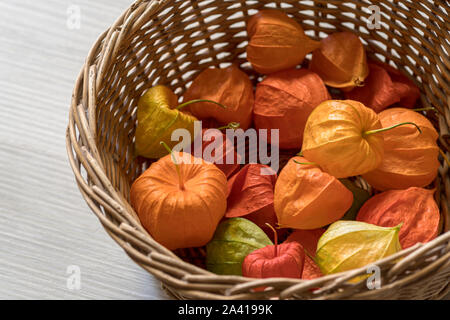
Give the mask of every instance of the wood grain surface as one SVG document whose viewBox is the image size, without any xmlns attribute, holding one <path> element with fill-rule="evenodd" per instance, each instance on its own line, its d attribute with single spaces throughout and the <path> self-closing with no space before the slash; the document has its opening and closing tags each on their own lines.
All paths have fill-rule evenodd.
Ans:
<svg viewBox="0 0 450 320">
<path fill-rule="evenodd" d="M 0 0 L 0 246 L 0 299 L 165 299 L 169 298 L 160 287 L 160 283 L 133 262 L 105 232 L 80 195 L 67 159 L 65 147 L 65 131 L 68 121 L 68 110 L 74 82 L 91 46 L 102 32 L 131 4 L 131 0 Z M 69 266 L 78 266 L 80 271 L 80 286 L 78 290 L 66 284 L 73 273 L 67 273 Z M 80 29 L 71 19 L 76 11 L 80 11 Z"/>
</svg>

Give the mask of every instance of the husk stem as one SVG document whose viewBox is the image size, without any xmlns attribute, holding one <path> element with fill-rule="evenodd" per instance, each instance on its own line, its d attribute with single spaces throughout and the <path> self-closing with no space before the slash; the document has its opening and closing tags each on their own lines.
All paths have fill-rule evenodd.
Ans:
<svg viewBox="0 0 450 320">
<path fill-rule="evenodd" d="M 399 231 L 400 231 L 401 227 L 403 226 L 404 222 L 403 221 L 401 222 L 397 225 L 393 227 L 395 229 Z"/>
<path fill-rule="evenodd" d="M 161 141 L 160 143 L 171 155 L 173 161 L 176 168 L 177 173 L 179 180 L 179 186 L 181 190 L 185 190 L 184 181 L 183 183 L 182 174 L 179 165 L 174 154 L 172 150 L 165 142 Z"/>
<path fill-rule="evenodd" d="M 433 111 L 438 112 L 438 110 L 436 108 L 432 107 L 426 107 L 422 108 L 416 108 L 411 110 L 417 112 L 424 111 Z"/>
<path fill-rule="evenodd" d="M 272 230 L 274 234 L 274 257 L 277 257 L 278 255 L 278 237 L 277 232 L 273 226 L 268 223 L 264 223 L 271 229 L 272 229 Z"/>
<path fill-rule="evenodd" d="M 414 125 L 421 134 L 422 132 L 419 126 L 416 124 L 412 122 L 404 122 L 388 127 L 374 130 L 370 130 L 362 133 L 364 137 L 369 135 L 387 131 L 395 128 L 400 126 L 407 125 L 407 124 Z"/>
<path fill-rule="evenodd" d="M 293 160 L 296 164 L 305 165 L 311 165 L 318 166 L 318 164 L 313 162 L 300 162 L 294 159 Z"/>
<path fill-rule="evenodd" d="M 315 259 L 315 257 L 305 248 L 303 248 L 305 253 L 312 261 L 316 262 Z"/>
<path fill-rule="evenodd" d="M 206 102 L 213 103 L 223 108 L 223 109 L 227 109 L 227 107 L 215 101 L 210 100 L 206 99 L 195 99 L 183 103 L 179 105 L 174 109 L 179 110 L 191 104 L 202 102 Z"/>
<path fill-rule="evenodd" d="M 234 130 L 238 129 L 240 127 L 240 123 L 236 122 L 230 122 L 230 123 L 225 126 L 223 126 L 216 129 L 219 130 L 232 129 Z"/>
</svg>

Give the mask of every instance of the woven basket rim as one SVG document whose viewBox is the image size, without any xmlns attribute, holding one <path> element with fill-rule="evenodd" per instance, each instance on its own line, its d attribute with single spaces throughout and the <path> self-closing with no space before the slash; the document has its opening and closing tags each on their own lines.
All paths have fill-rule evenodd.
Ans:
<svg viewBox="0 0 450 320">
<path fill-rule="evenodd" d="M 354 298 L 368 298 L 376 296 L 371 291 L 356 292 L 347 295 L 331 294 L 326 293 L 330 287 L 342 285 L 345 281 L 359 275 L 366 274 L 367 266 L 353 270 L 325 276 L 312 280 L 277 278 L 256 280 L 239 276 L 220 276 L 186 262 L 170 251 L 153 240 L 145 229 L 136 220 L 136 215 L 131 207 L 123 197 L 113 186 L 107 175 L 96 142 L 97 131 L 95 114 L 96 96 L 107 67 L 123 48 L 121 42 L 147 23 L 152 15 L 160 12 L 174 1 L 170 0 L 138 0 L 127 9 L 95 42 L 78 77 L 74 88 L 69 116 L 69 123 L 66 134 L 66 143 L 69 160 L 82 196 L 110 235 L 134 261 L 161 281 L 171 294 L 177 297 L 224 299 L 229 297 L 234 299 L 267 298 L 271 292 L 249 293 L 249 289 L 261 286 L 274 287 L 280 292 L 277 296 L 282 299 L 295 297 L 295 293 L 325 284 L 324 294 L 316 293 L 317 298 L 339 298 L 347 296 Z M 391 279 L 407 270 L 409 262 L 428 252 L 442 251 L 442 255 L 435 259 L 428 267 L 433 270 L 450 270 L 450 230 L 427 243 L 418 244 L 374 263 L 386 269 Z M 418 271 L 393 282 L 376 291 L 387 291 L 406 286 L 426 276 Z M 104 214 L 104 210 L 116 213 L 120 221 L 118 225 L 112 221 Z M 450 290 L 447 276 L 447 284 L 438 295 L 442 296 Z M 394 261 L 403 256 L 400 262 Z"/>
</svg>

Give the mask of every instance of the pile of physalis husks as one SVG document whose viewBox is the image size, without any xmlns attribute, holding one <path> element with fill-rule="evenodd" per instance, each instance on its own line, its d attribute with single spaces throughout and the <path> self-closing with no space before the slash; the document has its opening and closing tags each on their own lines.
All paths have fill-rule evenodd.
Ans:
<svg viewBox="0 0 450 320">
<path fill-rule="evenodd" d="M 208 270 L 221 275 L 242 275 L 255 278 L 286 277 L 309 279 L 365 266 L 405 248 L 434 239 L 442 230 L 440 211 L 434 197 L 435 189 L 429 187 L 436 177 L 439 165 L 438 132 L 418 107 L 419 90 L 411 80 L 390 65 L 367 59 L 365 49 L 358 36 L 350 32 L 335 32 L 319 42 L 309 38 L 299 23 L 281 11 L 264 9 L 250 18 L 247 24 L 248 37 L 247 58 L 254 70 L 263 76 L 255 88 L 249 78 L 236 64 L 225 68 L 209 68 L 199 73 L 181 99 L 168 87 L 161 85 L 150 88 L 138 102 L 135 149 L 138 156 L 156 160 L 131 186 L 130 200 L 143 225 L 157 242 L 171 250 L 196 247 L 206 247 L 205 265 Z M 226 135 L 225 130 L 245 130 L 249 128 L 270 130 L 279 129 L 276 141 L 269 133 L 265 142 L 285 152 L 291 152 L 292 157 L 278 173 L 265 164 L 254 163 L 241 164 L 242 155 Z M 182 152 L 171 150 L 180 142 L 170 139 L 175 129 L 185 129 L 193 135 L 184 145 L 191 152 Z M 203 130 L 195 137 L 195 123 L 198 119 L 203 121 Z M 334 101 L 330 92 L 339 92 L 341 99 Z M 195 139 L 200 139 L 200 144 L 191 148 Z M 211 157 L 202 159 L 205 150 Z"/>
</svg>

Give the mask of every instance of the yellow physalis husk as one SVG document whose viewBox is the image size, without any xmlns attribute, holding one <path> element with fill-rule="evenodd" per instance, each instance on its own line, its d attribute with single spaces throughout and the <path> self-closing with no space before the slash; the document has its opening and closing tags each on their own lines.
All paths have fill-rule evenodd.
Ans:
<svg viewBox="0 0 450 320">
<path fill-rule="evenodd" d="M 381 227 L 363 222 L 353 221 L 337 221 L 331 225 L 321 237 L 318 242 L 315 260 L 323 273 L 328 274 L 336 273 L 350 270 L 370 265 L 381 259 L 396 253 L 402 249 L 399 240 L 399 232 L 401 224 L 395 227 Z M 367 276 L 353 278 L 351 283 L 366 277 Z"/>
<path fill-rule="evenodd" d="M 138 101 L 137 117 L 138 123 L 135 135 L 136 141 L 135 140 L 136 153 L 141 156 L 156 159 L 167 155 L 167 150 L 159 143 L 163 141 L 171 148 L 178 144 L 178 141 L 172 141 L 171 136 L 173 131 L 177 129 L 185 129 L 189 131 L 192 137 L 190 141 L 185 141 L 183 147 L 188 146 L 192 142 L 194 135 L 194 123 L 197 119 L 193 116 L 177 109 L 178 97 L 167 87 L 160 84 L 149 89 Z"/>
</svg>

